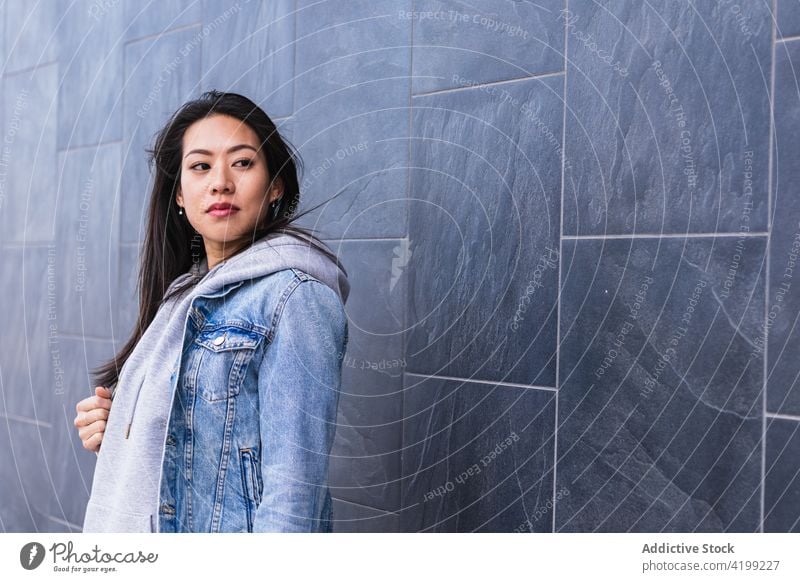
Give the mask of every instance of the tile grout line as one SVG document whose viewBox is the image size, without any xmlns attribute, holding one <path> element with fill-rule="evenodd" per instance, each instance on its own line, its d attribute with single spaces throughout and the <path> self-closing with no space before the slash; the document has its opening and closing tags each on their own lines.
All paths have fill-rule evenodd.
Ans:
<svg viewBox="0 0 800 582">
<path fill-rule="evenodd" d="M 773 44 L 781 43 L 792 42 L 800 40 L 800 35 L 795 35 L 778 38 L 777 39 L 774 34 L 773 39 Z M 775 13 L 773 11 L 773 22 L 775 18 Z M 774 2 L 773 7 L 774 9 Z"/>
<path fill-rule="evenodd" d="M 568 38 L 567 27 L 568 19 L 565 19 L 563 30 L 564 46 L 564 75 L 562 101 L 562 131 L 561 154 L 561 179 L 560 204 L 559 249 L 559 261 L 556 296 L 557 302 L 556 335 L 556 379 L 553 444 L 552 512 L 551 527 L 551 532 L 556 533 L 557 494 L 558 432 L 559 420 L 560 357 L 560 330 L 562 269 L 563 257 L 563 243 L 565 238 L 563 233 L 564 219 L 565 174 L 566 150 L 567 98 L 568 44 Z M 569 14 L 569 0 L 565 0 L 564 4 L 565 14 Z"/>
<path fill-rule="evenodd" d="M 180 25 L 169 29 L 163 30 L 138 37 L 125 39 L 122 47 L 126 48 L 131 45 L 144 41 L 163 38 L 174 33 L 181 32 L 194 28 L 203 27 L 202 16 L 200 21 L 195 22 L 184 25 Z"/>
<path fill-rule="evenodd" d="M 58 65 L 59 61 L 57 59 L 55 60 L 37 64 L 20 69 L 11 71 L 3 71 L 2 76 L 5 79 L 19 74 L 30 73 L 36 72 L 38 69 L 54 65 Z"/>
<path fill-rule="evenodd" d="M 409 26 L 408 97 L 409 107 L 407 129 L 408 142 L 407 146 L 406 191 L 406 218 L 405 239 L 409 241 L 410 247 L 411 223 L 411 193 L 412 187 L 411 164 L 413 153 L 413 142 L 411 138 L 413 133 L 413 59 L 414 19 L 412 18 Z M 402 513 L 405 483 L 404 466 L 404 459 L 407 454 L 405 448 L 405 427 L 406 369 L 401 374 L 400 412 L 404 422 L 400 422 L 400 445 L 399 466 L 400 484 L 398 488 L 398 499 L 399 507 L 397 525 L 397 530 L 406 531 L 405 522 L 407 518 Z M 408 345 L 408 314 L 410 301 L 409 284 L 409 276 L 403 278 L 405 294 L 402 317 L 403 323 L 402 341 L 404 358 L 407 357 Z M 410 1 L 412 13 L 416 7 L 414 0 Z"/>
<path fill-rule="evenodd" d="M 528 389 L 551 392 L 556 392 L 556 388 L 545 386 L 506 382 L 457 377 L 432 374 L 426 374 L 404 371 L 403 373 L 410 376 L 415 376 L 427 379 L 437 379 L 453 381 L 475 383 L 496 386 L 519 388 Z"/>
<path fill-rule="evenodd" d="M 340 502 L 375 511 L 385 515 L 369 517 L 365 519 L 373 519 L 376 517 L 382 517 L 389 516 L 400 517 L 399 512 L 382 509 L 364 504 L 352 501 L 338 497 L 332 495 L 332 499 L 336 500 Z"/>
<path fill-rule="evenodd" d="M 53 427 L 52 423 L 47 422 L 38 420 L 27 416 L 4 413 L 0 413 L 0 418 L 5 418 L 5 419 L 31 425 L 39 426 L 39 427 L 52 429 Z"/>
<path fill-rule="evenodd" d="M 760 501 L 760 524 L 759 529 L 762 535 L 765 531 L 766 508 L 765 503 L 766 473 L 767 394 L 768 380 L 768 336 L 767 319 L 769 311 L 770 276 L 771 251 L 772 209 L 773 168 L 774 164 L 773 143 L 775 135 L 774 117 L 775 85 L 775 68 L 777 16 L 776 5 L 778 0 L 771 0 L 771 56 L 770 81 L 769 112 L 768 179 L 767 200 L 768 204 L 766 257 L 765 289 L 763 319 L 763 337 L 764 347 L 762 367 L 762 419 Z"/>
<path fill-rule="evenodd" d="M 800 422 L 800 415 L 796 415 L 777 413 L 766 412 L 764 416 L 768 418 L 791 421 Z"/>
<path fill-rule="evenodd" d="M 41 514 L 52 521 L 60 524 L 65 525 L 78 532 L 82 532 L 82 525 L 75 524 L 67 520 L 48 514 Z"/>
<path fill-rule="evenodd" d="M 566 240 L 599 240 L 622 239 L 658 239 L 675 238 L 679 239 L 688 238 L 706 238 L 710 237 L 725 238 L 736 238 L 749 237 L 754 238 L 761 237 L 765 237 L 769 235 L 769 231 L 752 231 L 750 232 L 728 232 L 706 233 L 645 233 L 611 234 L 589 235 L 563 235 L 562 238 Z"/>
<path fill-rule="evenodd" d="M 298 13 L 299 9 L 297 0 L 294 0 L 293 5 L 294 9 L 293 18 L 293 53 L 292 57 L 293 61 L 292 66 L 292 83 L 291 116 L 296 115 L 297 109 L 297 92 L 296 79 L 298 75 L 297 64 L 297 44 L 298 40 L 297 29 Z"/>
<path fill-rule="evenodd" d="M 480 89 L 496 85 L 507 84 L 524 81 L 544 79 L 561 75 L 565 75 L 565 71 L 551 71 L 518 77 L 510 79 L 506 79 L 482 83 L 476 83 L 464 86 L 448 88 L 414 94 L 412 92 L 412 98 L 426 97 L 456 92 L 464 91 L 475 88 Z"/>
<path fill-rule="evenodd" d="M 101 148 L 105 146 L 114 145 L 119 145 L 124 144 L 124 139 L 115 139 L 102 142 L 95 143 L 82 145 L 78 145 L 64 148 L 56 149 L 57 154 L 65 153 L 70 153 L 74 151 L 79 151 L 85 149 L 97 149 Z"/>
</svg>

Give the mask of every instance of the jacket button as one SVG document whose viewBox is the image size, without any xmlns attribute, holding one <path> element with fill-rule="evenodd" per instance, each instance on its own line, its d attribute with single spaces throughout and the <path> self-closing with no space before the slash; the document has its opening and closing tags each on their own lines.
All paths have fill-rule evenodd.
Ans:
<svg viewBox="0 0 800 582">
<path fill-rule="evenodd" d="M 225 338 L 225 334 L 224 334 L 217 337 L 213 340 L 213 344 L 217 346 L 221 345 L 224 342 Z"/>
<path fill-rule="evenodd" d="M 175 513 L 175 508 L 171 505 L 165 503 L 161 505 L 161 513 L 167 515 L 174 515 Z"/>
<path fill-rule="evenodd" d="M 167 436 L 166 443 L 168 445 L 175 445 L 176 441 L 176 440 L 172 434 L 170 434 Z"/>
</svg>

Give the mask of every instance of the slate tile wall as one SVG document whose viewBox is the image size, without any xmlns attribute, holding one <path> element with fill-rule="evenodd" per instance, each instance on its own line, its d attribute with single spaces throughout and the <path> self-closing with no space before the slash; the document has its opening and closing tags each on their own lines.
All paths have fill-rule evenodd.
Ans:
<svg viewBox="0 0 800 582">
<path fill-rule="evenodd" d="M 699 3 L 563 0 L 522 3 L 489 2 L 477 9 L 451 0 L 349 2 L 165 0 L 156 4 L 87 1 L 1 4 L 0 77 L 2 143 L 0 147 L 0 284 L 4 299 L 0 353 L 2 400 L 0 526 L 4 531 L 79 531 L 95 464 L 71 425 L 76 401 L 92 393 L 88 371 L 121 346 L 136 320 L 136 274 L 150 177 L 143 150 L 176 106 L 212 87 L 250 94 L 271 115 L 305 161 L 304 207 L 327 202 L 302 220 L 332 246 L 348 267 L 353 288 L 347 307 L 351 331 L 331 473 L 338 531 L 800 531 L 800 389 L 797 384 L 800 224 L 797 160 L 800 115 L 800 4 L 796 1 Z"/>
</svg>

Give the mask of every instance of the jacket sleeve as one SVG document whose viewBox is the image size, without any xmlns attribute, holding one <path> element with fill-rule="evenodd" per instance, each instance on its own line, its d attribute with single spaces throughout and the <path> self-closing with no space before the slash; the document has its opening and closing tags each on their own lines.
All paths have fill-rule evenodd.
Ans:
<svg viewBox="0 0 800 582">
<path fill-rule="evenodd" d="M 330 453 L 335 434 L 342 365 L 348 338 L 347 317 L 338 295 L 326 285 L 314 279 L 306 279 L 296 284 L 275 311 L 272 334 L 259 367 L 258 382 L 262 452 L 261 463 L 263 490 L 261 501 L 255 513 L 253 532 L 306 532 L 319 530 L 326 493 Z"/>
</svg>

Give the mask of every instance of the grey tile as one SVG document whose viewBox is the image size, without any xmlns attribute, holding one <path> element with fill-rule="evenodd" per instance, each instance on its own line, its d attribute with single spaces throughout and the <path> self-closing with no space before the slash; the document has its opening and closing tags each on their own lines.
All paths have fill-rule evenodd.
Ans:
<svg viewBox="0 0 800 582">
<path fill-rule="evenodd" d="M 570 492 L 556 508 L 556 531 L 728 531 L 751 532 L 759 530 L 763 375 L 764 237 L 737 238 L 698 238 L 573 240 L 563 242 L 559 411 L 557 487 Z M 733 286 L 727 284 L 732 258 L 737 260 Z"/>
<path fill-rule="evenodd" d="M 81 148 L 61 153 L 60 160 L 59 201 L 57 232 L 58 250 L 60 332 L 83 336 L 112 337 L 111 311 L 118 292 L 117 284 L 119 225 L 121 144 L 111 144 L 97 147 Z"/>
<path fill-rule="evenodd" d="M 202 19 L 203 7 L 201 0 L 162 0 L 158 2 L 138 2 L 134 0 L 123 0 L 124 13 L 126 26 L 124 34 L 126 39 L 135 39 L 146 36 L 165 33 L 173 29 L 199 23 Z M 104 10 L 101 3 L 99 8 L 95 10 L 98 17 L 102 17 L 105 13 L 122 8 L 118 5 L 111 5 L 108 10 Z"/>
<path fill-rule="evenodd" d="M 91 371 L 114 356 L 111 342 L 80 338 L 59 338 L 60 349 L 65 361 L 69 363 L 65 368 L 63 390 L 47 392 L 49 414 L 47 419 L 52 427 L 44 442 L 46 455 L 46 472 L 54 494 L 49 497 L 45 510 L 48 515 L 57 520 L 81 526 L 92 483 L 96 455 L 84 448 L 73 422 L 76 415 L 76 405 L 80 400 L 94 395 L 94 380 Z"/>
<path fill-rule="evenodd" d="M 125 23 L 122 6 L 92 1 L 87 9 L 86 3 L 73 3 L 66 12 L 64 19 L 58 29 L 59 47 L 58 132 L 58 147 L 62 149 L 122 139 L 123 57 L 123 27 Z"/>
<path fill-rule="evenodd" d="M 675 233 L 710 233 L 766 230 L 769 134 L 770 13 L 768 3 L 740 3 L 753 33 L 747 34 L 737 27 L 735 13 L 714 3 L 691 4 L 661 0 L 644 4 L 630 0 L 602 4 L 587 0 L 574 0 L 564 18 L 568 36 L 567 124 L 564 223 L 564 234 Z"/>
<path fill-rule="evenodd" d="M 401 237 L 406 235 L 410 60 L 410 21 L 398 21 L 396 12 L 411 3 L 357 1 L 345 3 L 303 1 L 298 4 L 297 27 L 294 142 L 305 162 L 305 174 L 301 187 L 304 197 L 299 211 L 324 205 L 302 219 L 302 224 L 324 228 L 330 237 Z"/>
<path fill-rule="evenodd" d="M 3 184 L 5 198 L 0 222 L 3 242 L 36 242 L 52 240 L 54 235 L 57 155 L 56 149 L 57 101 L 57 65 L 53 64 L 7 76 L 4 80 L 4 140 L 3 163 L 14 171 L 7 171 Z"/>
<path fill-rule="evenodd" d="M 125 80 L 124 138 L 125 142 L 122 199 L 121 209 L 123 218 L 121 234 L 123 242 L 137 242 L 143 238 L 150 187 L 146 149 L 152 147 L 156 134 L 179 106 L 189 99 L 199 96 L 201 52 L 197 39 L 202 28 L 198 26 L 143 40 L 126 45 L 125 60 Z"/>
<path fill-rule="evenodd" d="M 795 36 L 800 35 L 800 2 L 797 0 L 776 0 L 776 12 L 777 34 L 777 38 Z M 744 20 L 744 24 L 747 25 L 746 19 L 739 15 L 740 19 Z"/>
<path fill-rule="evenodd" d="M 767 422 L 765 472 L 765 513 L 764 532 L 800 532 L 800 422 L 793 420 L 776 419 L 770 418 Z"/>
<path fill-rule="evenodd" d="M 0 417 L 0 421 L 4 426 L 0 434 L 0 480 L 3 484 L 3 493 L 0 497 L 0 516 L 3 530 L 7 532 L 46 532 L 50 521 L 45 518 L 45 509 L 54 492 L 47 478 L 46 465 L 44 459 L 44 443 L 50 430 L 46 425 L 38 424 L 31 419 L 18 420 Z"/>
<path fill-rule="evenodd" d="M 800 327 L 797 323 L 800 312 L 800 297 L 796 282 L 798 254 L 800 250 L 800 205 L 796 196 L 800 185 L 800 170 L 796 162 L 796 153 L 800 148 L 800 134 L 795 130 L 800 119 L 800 91 L 797 84 L 797 72 L 800 65 L 800 40 L 777 44 L 775 71 L 775 130 L 773 200 L 773 221 L 770 242 L 770 294 L 768 298 L 768 327 L 769 335 L 767 395 L 767 409 L 772 412 L 800 415 L 800 385 L 797 380 L 797 365 L 795 355 L 800 348 Z"/>
<path fill-rule="evenodd" d="M 295 3 L 291 0 L 274 0 L 270 2 L 222 2 L 206 0 L 203 5 L 203 88 L 240 93 L 253 100 L 272 117 L 283 117 L 293 114 Z"/>
<path fill-rule="evenodd" d="M 415 94 L 450 88 L 517 78 L 564 70 L 564 39 L 563 22 L 558 19 L 564 7 L 564 0 L 548 0 L 533 2 L 498 2 L 471 4 L 455 0 L 425 0 L 414 2 L 413 11 L 393 11 L 392 17 L 413 20 L 414 50 L 413 90 Z"/>
<path fill-rule="evenodd" d="M 139 308 L 138 275 L 141 245 L 121 245 L 119 252 L 119 290 L 116 297 L 114 327 L 119 349 L 123 346 L 133 331 L 138 318 Z"/>
<path fill-rule="evenodd" d="M 472 532 L 543 532 L 552 531 L 552 522 L 555 391 L 462 382 L 406 375 L 404 396 L 403 475 L 403 510 L 401 516 L 401 531 Z"/>
<path fill-rule="evenodd" d="M 407 355 L 411 372 L 555 387 L 555 368 L 560 207 L 561 97 L 562 77 L 540 80 L 528 80 L 492 86 L 491 90 L 474 88 L 414 98 L 412 180 L 407 268 L 409 280 L 408 340 Z"/>
<path fill-rule="evenodd" d="M 49 394 L 63 387 L 63 372 L 68 365 L 59 349 L 58 342 L 49 336 L 46 329 L 33 330 L 25 334 L 18 326 L 11 325 L 4 327 L 3 338 L 0 342 L 1 351 L 0 358 L 0 372 L 4 393 L 4 414 L 14 418 L 19 417 L 32 419 L 36 421 L 47 422 L 49 414 L 50 400 L 41 398 L 41 392 Z M 28 310 L 29 306 L 16 305 L 16 308 Z"/>
<path fill-rule="evenodd" d="M 399 243 L 388 241 L 354 242 L 343 241 L 339 244 L 329 241 L 331 248 L 339 256 L 348 272 L 351 289 L 346 308 L 348 316 L 349 340 L 343 368 L 336 441 L 333 448 L 329 481 L 335 498 L 390 511 L 399 508 L 399 489 L 402 437 L 402 373 L 406 365 L 403 347 L 405 292 L 405 281 L 401 275 L 393 275 L 393 264 Z"/>
<path fill-rule="evenodd" d="M 7 19 L 5 5 L 0 8 L 0 15 L 3 21 L 0 25 L 0 30 L 3 34 L 3 38 L 0 41 L 0 63 L 3 63 L 3 73 L 5 73 L 6 63 L 6 42 L 5 44 L 6 33 L 5 28 Z M 0 75 L 0 83 L 2 83 L 2 75 Z"/>
<path fill-rule="evenodd" d="M 4 17 L 4 35 L 5 59 L 3 69 L 5 74 L 42 65 L 56 60 L 60 50 L 58 29 L 65 24 L 60 22 L 65 6 L 61 3 L 31 2 L 3 2 Z"/>
<path fill-rule="evenodd" d="M 32 246 L 23 248 L 6 248 L 2 250 L 3 260 L 0 264 L 0 291 L 5 299 L 3 322 L 3 332 L 0 336 L 0 383 L 3 393 L 3 414 L 13 417 L 23 417 L 46 423 L 49 407 L 49 399 L 40 397 L 39 391 L 51 392 L 63 387 L 63 369 L 67 365 L 59 351 L 57 338 L 60 314 L 57 307 L 58 287 L 58 266 L 56 246 Z"/>
<path fill-rule="evenodd" d="M 359 505 L 333 498 L 333 533 L 390 533 L 398 531 L 398 515 Z"/>
</svg>

